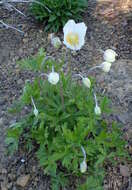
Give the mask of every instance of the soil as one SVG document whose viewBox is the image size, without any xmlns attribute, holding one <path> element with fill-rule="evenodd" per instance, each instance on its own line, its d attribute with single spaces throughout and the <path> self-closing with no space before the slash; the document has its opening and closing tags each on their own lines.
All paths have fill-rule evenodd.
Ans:
<svg viewBox="0 0 132 190">
<path fill-rule="evenodd" d="M 37 23 L 29 14 L 26 5 L 20 5 L 17 7 L 28 16 L 26 18 L 13 11 L 12 13 L 0 7 L 0 18 L 7 23 L 17 26 L 25 33 L 23 35 L 11 29 L 0 29 L 0 176 L 1 190 L 48 190 L 50 185 L 50 181 L 48 177 L 44 175 L 42 169 L 39 167 L 37 162 L 33 155 L 29 155 L 18 153 L 14 156 L 6 157 L 6 147 L 4 142 L 6 131 L 9 125 L 15 122 L 17 118 L 10 116 L 7 111 L 13 101 L 18 98 L 22 91 L 25 81 L 33 77 L 32 73 L 23 71 L 21 71 L 16 63 L 17 60 L 36 54 L 39 48 L 43 47 L 47 53 L 47 55 L 51 55 L 60 58 L 63 52 L 64 46 L 57 51 L 52 46 L 48 40 L 48 36 L 44 31 L 44 26 Z M 115 112 L 110 116 L 124 125 L 124 136 L 129 143 L 129 148 L 132 154 L 132 14 L 131 10 L 126 14 L 121 13 L 115 21 L 113 17 L 111 21 L 98 15 L 95 11 L 98 4 L 94 0 L 89 2 L 88 10 L 84 16 L 84 21 L 88 27 L 85 45 L 76 55 L 72 54 L 72 72 L 76 73 L 80 72 L 87 76 L 88 72 L 88 69 L 102 62 L 102 50 L 110 48 L 114 49 L 118 54 L 118 60 L 113 65 L 109 74 L 103 74 L 98 72 L 90 74 L 95 76 L 99 84 L 99 90 L 104 93 L 109 95 L 115 108 Z M 120 165 L 118 168 L 110 168 L 104 187 L 107 190 L 132 190 L 132 179 L 130 174 L 132 173 L 131 163 L 126 163 L 124 171 L 125 173 L 129 166 L 129 175 L 119 172 Z M 27 180 L 24 188 L 17 183 L 23 180 Z M 63 35 L 61 31 L 58 35 L 63 41 Z M 25 178 L 20 179 L 23 175 Z M 23 158 L 25 162 L 21 162 Z"/>
</svg>

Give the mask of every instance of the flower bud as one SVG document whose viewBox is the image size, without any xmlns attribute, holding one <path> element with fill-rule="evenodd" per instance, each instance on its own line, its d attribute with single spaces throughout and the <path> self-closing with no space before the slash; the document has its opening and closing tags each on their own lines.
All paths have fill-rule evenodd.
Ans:
<svg viewBox="0 0 132 190">
<path fill-rule="evenodd" d="M 102 70 L 105 72 L 109 72 L 111 67 L 111 63 L 109 62 L 103 62 L 101 65 Z"/>
<path fill-rule="evenodd" d="M 85 160 L 84 159 L 82 163 L 80 163 L 80 169 L 81 173 L 85 173 L 87 170 L 87 164 Z"/>
<path fill-rule="evenodd" d="M 38 111 L 35 107 L 34 109 L 34 114 L 37 118 L 38 114 Z"/>
<path fill-rule="evenodd" d="M 94 109 L 95 114 L 97 115 L 101 115 L 101 109 L 97 104 Z"/>
<path fill-rule="evenodd" d="M 55 72 L 51 72 L 48 76 L 48 80 L 51 84 L 56 85 L 59 81 L 59 74 Z"/>
<path fill-rule="evenodd" d="M 88 88 L 92 87 L 91 86 L 91 82 L 89 78 L 84 77 L 83 79 L 82 77 L 82 81 L 84 85 Z"/>
<path fill-rule="evenodd" d="M 51 39 L 51 43 L 56 49 L 60 48 L 61 44 L 60 38 L 59 37 L 55 37 Z"/>
<path fill-rule="evenodd" d="M 111 63 L 115 61 L 115 58 L 117 55 L 115 51 L 111 49 L 107 49 L 104 53 L 104 59 L 106 62 L 110 62 Z"/>
</svg>

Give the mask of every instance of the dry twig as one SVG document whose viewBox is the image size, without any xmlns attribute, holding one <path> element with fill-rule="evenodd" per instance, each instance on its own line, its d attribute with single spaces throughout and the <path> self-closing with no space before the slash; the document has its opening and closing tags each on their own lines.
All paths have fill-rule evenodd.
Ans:
<svg viewBox="0 0 132 190">
<path fill-rule="evenodd" d="M 36 3 L 42 6 L 49 12 L 51 12 L 51 11 L 48 7 L 36 0 L 1 0 L 0 2 L 0 6 L 3 6 L 4 7 L 10 11 L 14 10 L 23 16 L 25 17 L 27 16 L 13 5 L 11 4 L 14 3 Z M 24 32 L 20 30 L 15 27 L 5 23 L 4 21 L 0 20 L 1 25 L 0 26 L 1 27 L 3 28 L 4 26 L 7 30 L 8 29 L 10 28 L 15 30 L 23 34 L 24 34 Z"/>
</svg>

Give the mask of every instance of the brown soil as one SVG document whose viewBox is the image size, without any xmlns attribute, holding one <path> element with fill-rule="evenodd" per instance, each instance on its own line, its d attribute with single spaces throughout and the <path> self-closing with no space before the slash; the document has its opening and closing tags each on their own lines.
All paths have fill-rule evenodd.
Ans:
<svg viewBox="0 0 132 190">
<path fill-rule="evenodd" d="M 59 58 L 63 52 L 63 47 L 57 52 L 47 40 L 47 35 L 44 31 L 42 26 L 38 25 L 28 14 L 26 6 L 20 5 L 19 9 L 27 15 L 27 18 L 22 17 L 15 12 L 10 13 L 0 7 L 0 17 L 6 22 L 20 27 L 24 31 L 24 35 L 21 34 L 10 29 L 0 29 L 0 181 L 2 190 L 22 190 L 20 189 L 29 190 L 49 190 L 49 181 L 48 177 L 44 176 L 43 172 L 32 155 L 15 154 L 17 155 L 10 157 L 5 156 L 6 148 L 4 142 L 7 127 L 17 119 L 7 114 L 7 108 L 10 106 L 14 99 L 18 98 L 21 93 L 26 79 L 32 79 L 32 73 L 19 71 L 20 70 L 16 64 L 16 61 L 22 58 L 35 54 L 41 46 L 46 50 L 48 55 L 52 55 Z M 111 97 L 113 105 L 116 109 L 116 112 L 111 116 L 124 125 L 124 135 L 129 144 L 130 151 L 132 151 L 132 76 L 132 38 L 131 34 L 132 30 L 132 16 L 131 12 L 118 14 L 118 22 L 117 20 L 113 22 L 108 19 L 103 18 L 98 14 L 101 9 L 96 9 L 97 3 L 94 0 L 89 2 L 88 10 L 84 16 L 84 20 L 88 27 L 85 46 L 77 54 L 72 56 L 72 67 L 73 73 L 83 72 L 86 76 L 90 67 L 102 62 L 102 55 L 101 51 L 110 48 L 116 50 L 119 56 L 117 61 L 114 64 L 111 71 L 108 75 L 97 73 L 92 73 L 98 81 L 100 87 L 100 91 L 103 91 Z M 110 190 L 131 190 L 132 181 L 131 177 L 126 177 L 121 174 L 118 169 L 111 169 L 106 182 L 105 189 Z M 29 180 L 25 187 L 22 188 L 17 185 L 18 178 L 25 174 L 30 174 Z M 58 35 L 63 39 L 62 31 Z M 21 162 L 21 158 L 25 159 L 24 163 Z M 130 167 L 129 163 L 127 163 L 128 167 Z M 131 167 L 129 172 L 132 172 Z"/>
</svg>

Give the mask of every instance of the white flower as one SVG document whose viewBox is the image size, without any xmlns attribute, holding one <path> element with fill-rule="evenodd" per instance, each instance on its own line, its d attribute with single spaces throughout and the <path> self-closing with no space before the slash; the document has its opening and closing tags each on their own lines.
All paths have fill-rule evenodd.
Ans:
<svg viewBox="0 0 132 190">
<path fill-rule="evenodd" d="M 117 55 L 117 53 L 113 50 L 111 49 L 107 49 L 104 53 L 104 59 L 106 62 L 110 62 L 110 63 L 114 62 Z"/>
<path fill-rule="evenodd" d="M 84 40 L 86 33 L 87 28 L 85 24 L 86 23 L 81 22 L 83 23 L 79 23 L 77 24 L 73 21 L 75 20 L 69 20 L 65 25 L 63 29 L 64 35 L 64 44 L 68 47 L 66 48 L 70 48 L 72 50 L 77 51 L 75 50 L 80 50 L 81 48 L 84 44 L 85 40 Z"/>
<path fill-rule="evenodd" d="M 102 70 L 105 72 L 109 72 L 112 64 L 109 62 L 103 62 L 101 65 Z"/>
<path fill-rule="evenodd" d="M 87 87 L 90 88 L 91 86 L 91 82 L 89 78 L 83 77 L 82 80 L 83 84 Z"/>
<path fill-rule="evenodd" d="M 97 105 L 96 104 L 94 111 L 96 115 L 101 115 L 101 108 Z"/>
<path fill-rule="evenodd" d="M 80 169 L 81 173 L 85 173 L 87 170 L 87 165 L 86 160 L 83 160 L 82 164 L 81 162 L 80 165 Z"/>
<path fill-rule="evenodd" d="M 56 72 L 52 71 L 48 76 L 48 80 L 51 84 L 56 85 L 59 81 L 59 74 Z"/>
<path fill-rule="evenodd" d="M 37 118 L 38 114 L 38 111 L 35 107 L 34 109 L 34 114 Z"/>
<path fill-rule="evenodd" d="M 51 38 L 51 44 L 57 49 L 61 46 L 61 42 L 59 37 L 53 37 L 55 38 Z"/>
</svg>

